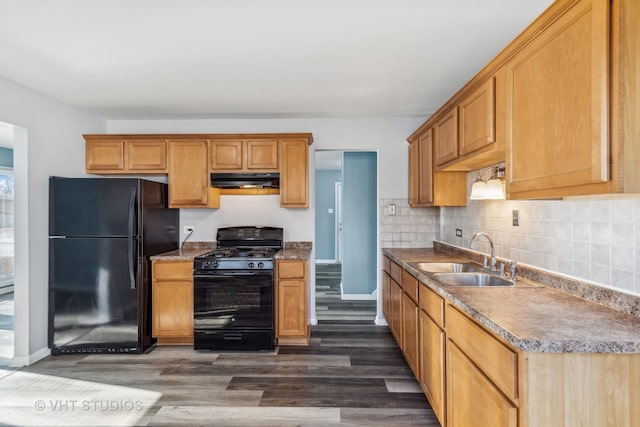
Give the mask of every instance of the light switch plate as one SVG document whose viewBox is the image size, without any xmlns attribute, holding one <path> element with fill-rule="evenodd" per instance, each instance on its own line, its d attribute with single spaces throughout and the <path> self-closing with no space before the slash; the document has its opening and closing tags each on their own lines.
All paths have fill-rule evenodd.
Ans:
<svg viewBox="0 0 640 427">
<path fill-rule="evenodd" d="M 396 205 L 394 204 L 390 204 L 389 203 L 388 208 L 389 215 L 396 215 Z"/>
</svg>

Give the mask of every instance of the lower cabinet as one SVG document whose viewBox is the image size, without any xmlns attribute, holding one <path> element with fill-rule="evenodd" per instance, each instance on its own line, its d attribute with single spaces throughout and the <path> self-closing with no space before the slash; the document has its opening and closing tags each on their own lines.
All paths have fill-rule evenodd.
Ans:
<svg viewBox="0 0 640 427">
<path fill-rule="evenodd" d="M 447 427 L 485 426 L 500 427 L 514 427 L 518 425 L 518 410 L 499 390 L 473 363 L 455 344 L 449 341 L 447 345 Z"/>
<path fill-rule="evenodd" d="M 420 319 L 420 338 L 419 342 L 420 364 L 420 375 L 419 382 L 433 410 L 441 425 L 445 426 L 445 333 L 423 309 L 419 313 Z"/>
<path fill-rule="evenodd" d="M 194 311 L 193 302 L 193 261 L 185 261 L 153 260 L 152 265 L 152 335 L 157 338 L 158 345 L 167 344 L 193 344 L 193 315 Z"/>
<path fill-rule="evenodd" d="M 276 305 L 275 310 L 276 314 L 276 336 L 279 344 L 302 345 L 307 345 L 309 337 L 307 298 L 307 260 L 276 260 Z"/>
<path fill-rule="evenodd" d="M 587 426 L 595 425 L 640 426 L 640 406 L 636 404 L 640 398 L 640 354 L 562 353 L 528 352 L 517 350 L 477 322 L 426 285 L 417 282 L 410 273 L 384 255 L 383 262 L 382 302 L 385 318 L 406 359 L 407 363 L 416 376 L 442 427 L 492 426 Z"/>
<path fill-rule="evenodd" d="M 402 293 L 402 351 L 409 366 L 417 379 L 419 376 L 419 361 L 418 330 L 419 320 L 418 322 L 419 310 L 417 304 L 411 299 L 407 293 Z"/>
</svg>

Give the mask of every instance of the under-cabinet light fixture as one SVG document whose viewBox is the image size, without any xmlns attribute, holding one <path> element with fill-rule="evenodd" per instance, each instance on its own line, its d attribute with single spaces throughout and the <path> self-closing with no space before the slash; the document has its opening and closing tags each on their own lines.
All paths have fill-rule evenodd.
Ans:
<svg viewBox="0 0 640 427">
<path fill-rule="evenodd" d="M 479 175 L 472 186 L 470 198 L 472 200 L 506 200 L 506 195 L 504 187 L 504 183 L 501 178 L 505 177 L 505 168 L 503 167 L 496 166 L 477 174 Z M 484 181 L 482 177 L 487 171 L 491 171 L 492 173 L 488 180 Z"/>
</svg>

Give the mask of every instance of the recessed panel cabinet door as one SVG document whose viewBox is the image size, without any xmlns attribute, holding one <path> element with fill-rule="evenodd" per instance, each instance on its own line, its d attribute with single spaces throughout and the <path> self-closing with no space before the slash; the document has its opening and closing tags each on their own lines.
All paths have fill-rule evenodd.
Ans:
<svg viewBox="0 0 640 427">
<path fill-rule="evenodd" d="M 280 147 L 280 194 L 282 207 L 304 208 L 308 207 L 308 144 L 307 140 L 282 140 Z"/>
<path fill-rule="evenodd" d="M 491 143 L 495 142 L 495 129 L 496 125 L 495 116 L 495 77 L 491 77 L 484 83 L 464 98 L 459 104 L 459 145 L 460 155 L 465 155 L 481 148 Z"/>
<path fill-rule="evenodd" d="M 569 8 L 528 44 L 506 64 L 507 102 L 507 137 L 509 154 L 507 167 L 510 193 L 518 199 L 517 192 L 557 189 L 557 192 L 545 193 L 545 196 L 561 196 L 569 193 L 563 188 L 607 181 L 609 177 L 608 99 L 609 91 L 609 0 L 582 0 Z"/>
<path fill-rule="evenodd" d="M 124 142 L 121 140 L 109 140 L 99 141 L 86 142 L 86 169 L 89 173 L 94 172 L 101 173 L 105 171 L 124 171 Z"/>
<path fill-rule="evenodd" d="M 431 318 L 424 311 L 420 310 L 420 376 L 419 380 L 435 414 L 442 425 L 446 425 L 445 422 L 445 334 Z"/>
<path fill-rule="evenodd" d="M 475 366 L 453 342 L 449 341 L 447 345 L 447 427 L 487 426 L 496 427 L 516 427 L 518 423 L 518 410 Z"/>
<path fill-rule="evenodd" d="M 133 140 L 125 142 L 127 153 L 127 169 L 131 171 L 167 173 L 167 161 L 166 140 L 143 140 L 137 141 Z"/>
<path fill-rule="evenodd" d="M 242 170 L 243 164 L 242 140 L 216 140 L 211 142 L 210 151 L 210 168 L 214 171 L 227 171 Z"/>
<path fill-rule="evenodd" d="M 278 170 L 278 140 L 247 140 L 245 143 L 247 160 L 246 161 L 246 168 L 252 170 Z"/>
<path fill-rule="evenodd" d="M 434 141 L 434 161 L 436 165 L 441 165 L 458 157 L 458 123 L 457 108 L 454 106 L 439 120 L 435 124 L 433 128 L 434 133 L 433 137 Z"/>
<path fill-rule="evenodd" d="M 169 143 L 169 207 L 207 207 L 208 203 L 209 185 L 209 178 L 207 164 L 207 140 L 171 140 Z"/>
</svg>

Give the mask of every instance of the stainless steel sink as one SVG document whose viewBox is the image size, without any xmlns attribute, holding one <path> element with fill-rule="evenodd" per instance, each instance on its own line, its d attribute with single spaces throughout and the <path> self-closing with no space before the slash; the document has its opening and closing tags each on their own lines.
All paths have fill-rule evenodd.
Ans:
<svg viewBox="0 0 640 427">
<path fill-rule="evenodd" d="M 479 271 L 482 269 L 479 265 L 472 263 L 444 262 L 421 262 L 417 263 L 412 263 L 415 267 L 425 272 L 430 273 L 450 273 L 473 272 Z"/>
<path fill-rule="evenodd" d="M 513 286 L 516 284 L 508 279 L 482 272 L 467 272 L 463 273 L 438 273 L 434 274 L 435 279 L 445 285 L 450 286 L 479 287 L 502 287 Z"/>
</svg>

